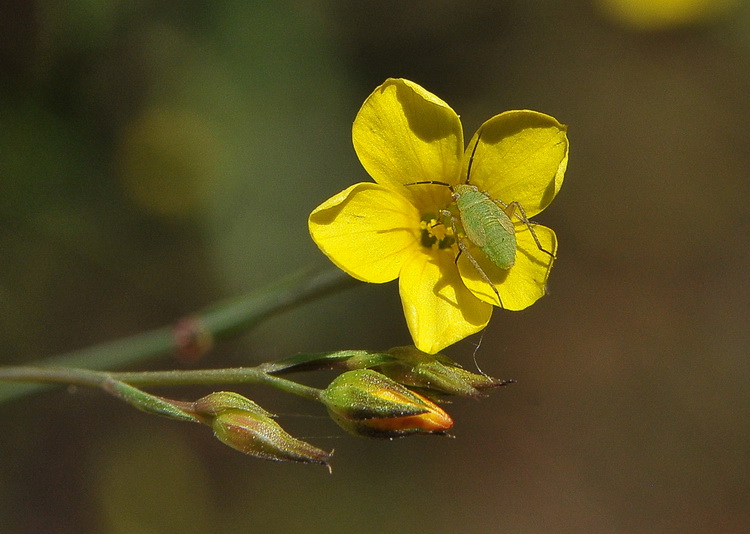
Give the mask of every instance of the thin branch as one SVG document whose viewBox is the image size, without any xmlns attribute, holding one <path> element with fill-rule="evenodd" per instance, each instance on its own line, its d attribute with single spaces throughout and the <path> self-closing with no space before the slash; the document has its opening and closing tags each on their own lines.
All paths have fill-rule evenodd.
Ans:
<svg viewBox="0 0 750 534">
<path fill-rule="evenodd" d="M 84 369 L 28 366 L 8 367 L 0 367 L 0 381 L 29 382 L 48 384 L 58 384 L 100 388 L 110 393 L 109 383 L 118 382 L 140 387 L 157 386 L 204 385 L 229 384 L 261 384 L 316 401 L 320 399 L 321 390 L 286 379 L 268 374 L 262 366 L 256 367 L 248 367 L 201 370 L 182 370 L 135 372 L 109 372 Z"/>
<path fill-rule="evenodd" d="M 305 303 L 357 284 L 355 280 L 338 269 L 316 270 L 306 269 L 252 293 L 241 297 L 222 302 L 190 316 L 192 335 L 202 337 L 210 343 L 246 331 L 264 320 Z M 116 369 L 139 363 L 184 349 L 184 343 L 179 336 L 178 326 L 167 326 L 128 337 L 34 362 L 34 368 L 83 368 L 91 370 Z M 49 382 L 60 382 L 52 379 L 46 383 L 0 385 L 0 403 L 7 402 L 49 387 Z"/>
</svg>

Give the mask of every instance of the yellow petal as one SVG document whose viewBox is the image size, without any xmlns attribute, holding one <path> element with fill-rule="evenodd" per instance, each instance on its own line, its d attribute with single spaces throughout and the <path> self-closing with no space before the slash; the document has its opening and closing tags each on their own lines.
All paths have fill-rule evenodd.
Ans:
<svg viewBox="0 0 750 534">
<path fill-rule="evenodd" d="M 445 102 L 415 83 L 401 79 L 388 79 L 367 98 L 354 121 L 353 128 L 353 142 L 355 150 L 364 168 L 377 183 L 398 190 L 405 190 L 404 195 L 411 196 L 410 188 L 403 184 L 423 181 L 438 181 L 455 184 L 459 179 L 464 148 L 462 127 L 458 116 Z M 439 190 L 439 186 L 431 187 Z"/>
<path fill-rule="evenodd" d="M 494 284 L 502 300 L 502 307 L 509 310 L 516 311 L 526 308 L 546 294 L 546 284 L 553 261 L 552 256 L 539 249 L 527 225 L 519 223 L 515 226 L 517 246 L 515 265 L 507 271 L 503 271 L 490 262 L 476 247 L 470 247 L 469 252 L 477 261 L 484 272 Z M 476 297 L 486 302 L 499 306 L 497 295 L 471 262 L 467 254 L 462 254 L 458 261 L 458 265 L 463 281 Z M 555 233 L 549 228 L 535 224 L 534 231 L 542 248 L 556 255 L 557 241 Z"/>
<path fill-rule="evenodd" d="M 567 128 L 552 117 L 535 111 L 522 110 L 505 112 L 492 118 L 483 124 L 468 145 L 464 159 L 463 177 L 467 171 L 472 152 L 474 156 L 470 171 L 469 182 L 486 192 L 493 198 L 508 203 L 516 201 L 524 208 L 528 217 L 532 217 L 548 206 L 561 187 L 568 160 L 568 142 L 566 134 Z M 481 135 L 475 153 L 474 148 L 480 131 Z"/>
<path fill-rule="evenodd" d="M 407 323 L 416 347 L 420 350 L 432 354 L 484 328 L 489 321 L 492 311 L 492 306 L 476 298 L 464 285 L 456 268 L 452 251 L 447 250 L 428 253 L 420 249 L 404 264 L 399 280 L 400 293 Z"/>
<path fill-rule="evenodd" d="M 311 236 L 320 249 L 340 268 L 355 278 L 372 283 L 388 282 L 396 278 L 404 262 L 419 245 L 420 230 L 419 226 L 420 214 L 405 198 L 382 186 L 372 183 L 357 183 L 331 198 L 316 208 L 311 214 L 308 222 Z"/>
</svg>

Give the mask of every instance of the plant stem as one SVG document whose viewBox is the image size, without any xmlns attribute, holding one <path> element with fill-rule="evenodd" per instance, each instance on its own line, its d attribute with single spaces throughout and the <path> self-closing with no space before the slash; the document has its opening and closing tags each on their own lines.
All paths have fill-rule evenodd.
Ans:
<svg viewBox="0 0 750 534">
<path fill-rule="evenodd" d="M 269 374 L 264 371 L 263 366 L 202 370 L 182 370 L 139 372 L 109 372 L 72 368 L 62 368 L 27 366 L 17 367 L 0 367 L 0 381 L 29 382 L 63 384 L 101 388 L 111 393 L 111 388 L 107 385 L 114 381 L 140 387 L 153 386 L 169 386 L 211 384 L 264 384 L 312 400 L 319 400 L 322 390 Z"/>
<path fill-rule="evenodd" d="M 337 269 L 317 270 L 306 269 L 247 295 L 219 303 L 205 310 L 192 315 L 190 320 L 194 327 L 194 333 L 206 337 L 209 341 L 224 338 L 247 330 L 263 320 L 315 299 L 356 284 L 355 280 Z M 114 369 L 142 362 L 181 349 L 176 327 L 167 326 L 124 338 L 64 354 L 36 361 L 34 366 L 62 368 Z M 65 380 L 33 380 L 43 383 L 3 385 L 0 389 L 0 404 L 49 387 L 49 383 L 67 382 Z"/>
<path fill-rule="evenodd" d="M 69 368 L 50 368 L 30 366 L 18 366 L 14 367 L 0 367 L 0 381 L 27 382 L 32 382 L 50 384 L 64 384 L 88 387 L 101 387 L 103 382 L 111 376 L 108 373 L 83 369 Z"/>
<path fill-rule="evenodd" d="M 287 392 L 313 400 L 319 400 L 321 390 L 273 375 L 267 374 L 262 365 L 258 367 L 245 367 L 218 369 L 133 372 L 110 373 L 111 378 L 136 386 L 167 386 L 209 384 L 265 384 Z M 2 377 L 2 368 L 0 368 L 0 380 Z"/>
</svg>

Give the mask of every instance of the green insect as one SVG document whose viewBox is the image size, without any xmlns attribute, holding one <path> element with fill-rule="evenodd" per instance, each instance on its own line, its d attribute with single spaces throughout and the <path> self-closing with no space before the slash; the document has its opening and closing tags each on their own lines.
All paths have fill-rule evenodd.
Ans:
<svg viewBox="0 0 750 534">
<path fill-rule="evenodd" d="M 449 208 L 440 211 L 444 221 L 448 221 L 453 231 L 459 251 L 455 261 L 464 253 L 484 281 L 489 284 L 496 296 L 501 308 L 503 306 L 499 291 L 469 249 L 467 241 L 479 248 L 484 255 L 497 267 L 507 271 L 515 264 L 517 248 L 515 230 L 512 218 L 516 218 L 527 226 L 539 250 L 554 258 L 554 254 L 543 248 L 533 227 L 534 223 L 528 219 L 522 206 L 516 201 L 508 203 L 493 198 L 469 182 L 474 158 L 481 136 L 480 132 L 471 154 L 467 168 L 467 174 L 465 183 L 454 186 L 444 182 L 434 181 L 414 182 L 406 185 L 432 184 L 445 186 L 451 189 L 453 204 L 458 217 Z"/>
</svg>

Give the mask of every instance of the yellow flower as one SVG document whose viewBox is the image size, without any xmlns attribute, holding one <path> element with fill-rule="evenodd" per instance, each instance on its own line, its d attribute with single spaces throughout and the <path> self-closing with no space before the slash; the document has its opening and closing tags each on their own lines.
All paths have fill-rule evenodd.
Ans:
<svg viewBox="0 0 750 534">
<path fill-rule="evenodd" d="M 496 293 L 470 261 L 469 255 L 477 260 L 498 291 L 504 308 L 516 311 L 527 307 L 543 296 L 553 257 L 538 248 L 528 224 L 513 216 L 517 245 L 515 264 L 506 271 L 497 267 L 460 233 L 456 237 L 444 210 L 456 210 L 449 187 L 434 184 L 406 185 L 432 180 L 453 186 L 466 182 L 471 160 L 469 182 L 491 197 L 507 203 L 518 202 L 530 218 L 548 206 L 561 187 L 569 153 L 565 127 L 550 116 L 531 111 L 508 111 L 485 121 L 465 150 L 462 126 L 457 115 L 445 102 L 411 81 L 390 78 L 366 99 L 353 124 L 353 145 L 362 164 L 375 182 L 357 183 L 318 206 L 309 217 L 310 234 L 318 247 L 338 266 L 356 279 L 379 284 L 399 278 L 399 289 L 407 323 L 417 349 L 431 354 L 486 327 L 494 305 L 500 305 Z M 554 255 L 558 244 L 553 230 L 536 224 L 532 227 L 542 247 Z M 456 238 L 469 247 L 469 254 L 459 254 Z"/>
<path fill-rule="evenodd" d="M 663 30 L 677 27 L 710 22 L 718 17 L 723 16 L 740 7 L 741 3 L 737 0 L 597 0 L 596 2 L 606 15 L 623 24 L 637 30 Z"/>
</svg>

